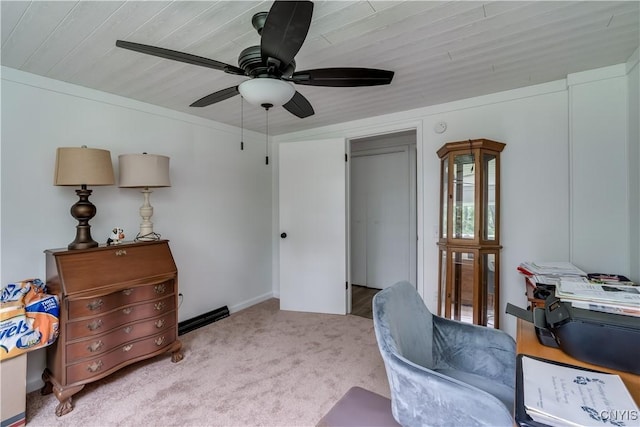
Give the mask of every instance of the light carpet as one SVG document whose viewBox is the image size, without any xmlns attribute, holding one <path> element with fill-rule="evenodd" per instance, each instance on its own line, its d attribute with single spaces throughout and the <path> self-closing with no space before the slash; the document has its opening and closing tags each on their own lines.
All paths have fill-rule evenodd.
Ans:
<svg viewBox="0 0 640 427">
<path fill-rule="evenodd" d="M 73 397 L 74 411 L 57 418 L 54 412 L 58 402 L 53 394 L 43 396 L 37 391 L 27 395 L 27 426 L 35 426 L 314 426 L 350 387 L 358 386 L 389 397 L 389 387 L 383 363 L 377 345 L 371 319 L 350 315 L 345 316 L 279 311 L 279 300 L 272 299 L 233 314 L 229 317 L 181 336 L 185 358 L 174 365 L 167 354 L 131 365 L 104 379 L 88 385 Z"/>
</svg>

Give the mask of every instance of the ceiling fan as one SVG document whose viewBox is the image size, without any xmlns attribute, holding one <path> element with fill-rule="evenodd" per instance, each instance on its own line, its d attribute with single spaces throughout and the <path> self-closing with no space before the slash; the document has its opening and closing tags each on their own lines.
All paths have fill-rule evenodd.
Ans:
<svg viewBox="0 0 640 427">
<path fill-rule="evenodd" d="M 201 98 L 191 104 L 190 107 L 204 107 L 230 98 L 240 93 L 248 102 L 267 109 L 280 104 L 289 112 L 300 118 L 309 117 L 315 113 L 308 100 L 294 88 L 292 84 L 334 87 L 350 87 L 383 85 L 390 84 L 395 72 L 385 70 L 365 68 L 325 68 L 300 71 L 295 71 L 295 57 L 305 40 L 311 23 L 313 8 L 313 3 L 309 1 L 281 1 L 275 0 L 269 12 L 259 12 L 252 17 L 252 24 L 261 36 L 260 46 L 251 46 L 241 52 L 238 59 L 238 67 L 211 59 L 169 49 L 120 40 L 116 41 L 115 46 L 159 57 L 210 68 L 231 74 L 249 77 L 250 79 L 238 85 L 217 91 Z"/>
</svg>

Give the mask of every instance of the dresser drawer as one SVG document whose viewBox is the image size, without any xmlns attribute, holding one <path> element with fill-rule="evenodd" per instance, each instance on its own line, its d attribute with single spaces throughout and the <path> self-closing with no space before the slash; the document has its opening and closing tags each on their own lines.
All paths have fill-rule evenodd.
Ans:
<svg viewBox="0 0 640 427">
<path fill-rule="evenodd" d="M 176 306 L 175 301 L 175 295 L 171 295 L 164 298 L 156 300 L 123 307 L 121 309 L 93 317 L 73 321 L 71 320 L 66 323 L 66 337 L 68 341 L 90 336 L 100 335 L 110 331 L 114 328 L 125 325 L 132 322 L 158 316 L 167 312 L 175 310 Z"/>
<path fill-rule="evenodd" d="M 157 333 L 171 327 L 175 328 L 176 322 L 176 312 L 173 311 L 164 315 L 151 319 L 124 325 L 104 335 L 93 337 L 67 345 L 66 350 L 67 363 L 74 363 L 82 359 L 90 357 L 94 357 L 110 351 L 114 348 L 128 342 L 137 340 Z"/>
<path fill-rule="evenodd" d="M 159 298 L 166 295 L 174 294 L 175 284 L 174 280 L 169 280 L 161 283 L 124 289 L 107 295 L 88 298 L 70 300 L 68 304 L 68 316 L 69 320 L 74 320 L 83 317 L 95 315 L 108 312 L 123 306 L 135 303 Z"/>
<path fill-rule="evenodd" d="M 163 332 L 148 338 L 122 344 L 111 351 L 100 356 L 67 366 L 66 371 L 67 383 L 74 383 L 92 379 L 130 360 L 139 358 L 152 353 L 158 352 L 172 344 L 176 339 L 176 331 L 174 327 Z"/>
<path fill-rule="evenodd" d="M 171 275 L 177 272 L 175 264 L 168 245 L 166 242 L 144 244 L 111 246 L 82 251 L 70 251 L 54 253 L 57 266 L 57 270 L 60 274 L 60 279 L 64 284 L 66 294 L 71 294 L 108 286 L 115 284 L 161 275 Z"/>
</svg>

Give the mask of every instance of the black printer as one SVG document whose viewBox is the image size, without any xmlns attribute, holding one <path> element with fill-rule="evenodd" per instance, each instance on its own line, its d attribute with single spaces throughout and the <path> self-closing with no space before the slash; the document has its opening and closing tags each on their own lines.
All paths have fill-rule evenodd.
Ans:
<svg viewBox="0 0 640 427">
<path fill-rule="evenodd" d="M 579 360 L 617 370 L 640 374 L 640 317 L 595 311 L 573 307 L 569 302 L 562 301 L 553 295 L 546 297 L 544 308 L 535 308 L 529 311 L 511 304 L 507 304 L 506 312 L 534 324 L 539 341 L 544 345 L 559 348 L 567 354 Z"/>
</svg>

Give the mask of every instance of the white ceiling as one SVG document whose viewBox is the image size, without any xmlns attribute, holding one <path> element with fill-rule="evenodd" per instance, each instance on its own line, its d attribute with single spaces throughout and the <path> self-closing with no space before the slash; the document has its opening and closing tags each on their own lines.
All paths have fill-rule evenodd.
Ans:
<svg viewBox="0 0 640 427">
<path fill-rule="evenodd" d="M 306 40 L 296 58 L 296 70 L 332 67 L 357 67 L 380 68 L 395 71 L 393 82 L 388 86 L 349 88 L 316 87 L 297 85 L 296 89 L 310 101 L 316 114 L 300 120 L 280 107 L 269 110 L 269 133 L 274 135 L 400 111 L 561 79 L 571 73 L 625 62 L 639 46 L 639 1 L 502 1 L 492 2 L 470 1 L 316 1 L 312 23 Z M 115 47 L 115 40 L 120 39 L 182 51 L 236 65 L 238 54 L 246 47 L 259 44 L 259 36 L 250 23 L 253 14 L 259 11 L 269 11 L 271 1 L 8 1 L 1 1 L 1 64 L 5 66 L 99 90 L 238 126 L 240 122 L 240 96 L 203 108 L 193 108 L 188 105 L 205 95 L 243 82 L 246 78 L 206 68 L 154 57 Z M 262 108 L 244 104 L 244 128 L 265 132 L 265 114 Z"/>
</svg>

